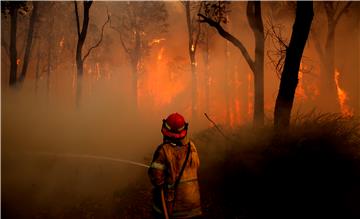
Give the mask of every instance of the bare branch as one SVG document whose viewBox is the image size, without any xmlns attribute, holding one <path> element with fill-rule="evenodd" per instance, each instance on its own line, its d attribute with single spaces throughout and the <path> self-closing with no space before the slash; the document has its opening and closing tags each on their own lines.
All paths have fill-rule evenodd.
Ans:
<svg viewBox="0 0 360 219">
<path fill-rule="evenodd" d="M 124 49 L 126 53 L 130 55 L 131 54 L 129 49 L 126 46 L 122 36 L 122 31 L 118 29 L 120 28 L 113 26 L 112 27 L 111 20 L 110 18 L 110 28 L 114 30 L 119 33 L 119 36 L 121 44 Z M 120 18 L 114 15 L 114 16 L 120 20 Z"/>
<path fill-rule="evenodd" d="M 281 32 L 283 28 L 283 26 L 279 25 L 275 26 L 270 18 L 269 18 L 267 22 L 268 23 L 267 25 L 268 27 L 266 31 L 266 35 L 269 36 L 271 41 L 274 46 L 274 49 L 270 49 L 267 51 L 267 55 L 270 61 L 270 62 L 274 67 L 278 76 L 280 77 L 284 64 L 286 53 L 286 51 L 288 47 L 287 43 L 285 42 L 286 40 L 283 36 Z"/>
<path fill-rule="evenodd" d="M 247 50 L 241 41 L 240 41 L 232 35 L 223 29 L 223 27 L 217 22 L 212 19 L 207 17 L 202 14 L 199 13 L 198 16 L 203 19 L 198 22 L 205 23 L 215 28 L 221 36 L 229 41 L 240 50 L 242 54 L 247 62 L 251 70 L 252 70 L 254 74 L 256 71 L 255 67 L 254 62 L 251 58 Z"/>
<path fill-rule="evenodd" d="M 351 6 L 352 2 L 350 1 L 348 2 L 347 2 L 343 9 L 337 14 L 339 15 L 336 15 L 335 20 L 335 26 L 339 20 L 346 10 Z"/>
<path fill-rule="evenodd" d="M 107 23 L 109 23 L 110 19 L 110 16 L 109 13 L 106 21 L 103 25 L 101 29 L 101 33 L 99 41 L 93 46 L 89 48 L 88 52 L 87 52 L 83 58 L 83 61 L 85 61 L 85 60 L 89 55 L 92 50 L 98 47 L 101 43 L 103 39 L 104 31 L 104 29 Z"/>
<path fill-rule="evenodd" d="M 210 119 L 210 117 L 206 114 L 208 113 L 204 113 L 205 116 L 214 126 L 225 139 L 230 140 L 232 139 L 229 139 L 229 137 L 225 135 L 222 131 L 212 119 Z"/>
</svg>

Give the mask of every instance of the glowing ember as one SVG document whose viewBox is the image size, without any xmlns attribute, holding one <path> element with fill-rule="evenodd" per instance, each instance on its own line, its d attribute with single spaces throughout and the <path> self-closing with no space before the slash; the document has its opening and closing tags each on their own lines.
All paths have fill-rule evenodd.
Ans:
<svg viewBox="0 0 360 219">
<path fill-rule="evenodd" d="M 59 45 L 62 49 L 64 46 L 64 38 L 63 36 L 59 43 Z"/>
<path fill-rule="evenodd" d="M 155 39 L 148 43 L 149 46 L 151 46 L 155 44 L 159 44 L 160 42 L 165 40 L 165 38 L 161 38 L 159 39 Z"/>
<path fill-rule="evenodd" d="M 17 59 L 16 62 L 17 65 L 20 65 L 20 59 Z"/>
<path fill-rule="evenodd" d="M 192 44 L 191 49 L 192 53 L 193 52 L 195 51 L 195 47 L 194 44 Z"/>
<path fill-rule="evenodd" d="M 338 100 L 339 100 L 340 108 L 342 115 L 349 117 L 354 115 L 353 109 L 351 109 L 348 105 L 348 96 L 346 92 L 341 88 L 340 89 L 339 83 L 339 79 L 340 73 L 336 68 L 335 71 L 334 77 L 337 90 Z"/>
</svg>

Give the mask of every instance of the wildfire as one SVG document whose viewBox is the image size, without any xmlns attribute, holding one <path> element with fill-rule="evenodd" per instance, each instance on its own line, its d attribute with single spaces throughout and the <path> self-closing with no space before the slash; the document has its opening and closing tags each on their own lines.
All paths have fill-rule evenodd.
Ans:
<svg viewBox="0 0 360 219">
<path fill-rule="evenodd" d="M 172 71 L 174 70 L 168 65 L 169 60 L 166 54 L 166 50 L 163 46 L 154 57 L 156 63 L 151 63 L 150 71 L 141 79 L 141 86 L 139 86 L 140 105 L 151 103 L 151 107 L 154 107 L 154 109 L 158 109 L 158 107 L 164 106 L 170 104 L 175 97 L 182 92 L 185 88 L 185 84 L 182 79 L 177 73 Z"/>
<path fill-rule="evenodd" d="M 20 65 L 20 61 L 22 60 L 18 59 L 16 61 L 17 66 L 18 65 Z"/>
<path fill-rule="evenodd" d="M 191 46 L 191 51 L 194 52 L 195 51 L 195 47 L 193 43 Z"/>
<path fill-rule="evenodd" d="M 347 117 L 353 116 L 354 112 L 353 111 L 348 105 L 348 101 L 349 99 L 347 94 L 339 85 L 339 79 L 340 73 L 336 68 L 335 70 L 334 79 L 335 81 L 337 92 L 339 102 L 340 106 L 341 114 Z"/>
</svg>

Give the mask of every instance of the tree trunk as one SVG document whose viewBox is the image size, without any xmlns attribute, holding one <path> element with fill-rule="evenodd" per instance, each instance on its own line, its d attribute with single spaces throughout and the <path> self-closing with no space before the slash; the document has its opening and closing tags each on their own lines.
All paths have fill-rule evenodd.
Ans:
<svg viewBox="0 0 360 219">
<path fill-rule="evenodd" d="M 255 52 L 254 69 L 255 67 L 254 76 L 254 120 L 253 122 L 255 126 L 264 126 L 264 46 L 265 42 L 263 24 L 261 14 L 262 16 L 261 9 L 261 2 L 249 2 L 247 6 L 251 8 L 251 4 L 254 4 L 253 7 L 254 12 L 250 15 L 248 11 L 248 16 L 249 22 L 254 34 L 255 40 Z M 247 10 L 251 10 L 250 8 Z"/>
<path fill-rule="evenodd" d="M 296 89 L 298 81 L 298 73 L 303 52 L 308 36 L 310 29 L 314 13 L 313 12 L 313 1 L 306 2 L 302 2 L 298 1 L 297 4 L 295 21 L 293 26 L 293 30 L 288 48 L 287 47 L 285 62 L 283 70 L 281 77 L 280 86 L 276 102 L 274 116 L 274 124 L 276 128 L 287 128 L 290 123 L 291 112 L 293 104 Z"/>
<path fill-rule="evenodd" d="M 228 41 L 225 41 L 225 60 L 224 65 L 225 63 L 224 76 L 224 80 L 223 88 L 225 96 L 225 123 L 229 125 L 231 125 L 230 116 L 230 88 L 229 84 L 230 80 L 230 71 L 229 67 L 230 65 L 229 58 L 230 58 Z"/>
<path fill-rule="evenodd" d="M 40 50 L 41 52 L 40 41 L 38 44 L 39 49 L 38 47 L 37 56 L 36 68 L 35 73 L 35 93 L 37 93 L 38 89 L 38 83 L 40 75 L 40 60 L 41 58 L 40 53 L 41 55 Z"/>
<path fill-rule="evenodd" d="M 192 80 L 192 87 L 191 91 L 192 103 L 191 111 L 192 115 L 192 118 L 195 119 L 197 114 L 197 80 L 196 67 L 195 52 L 190 51 L 191 70 Z"/>
<path fill-rule="evenodd" d="M 210 83 L 209 85 L 210 81 L 209 62 L 209 37 L 208 28 L 206 28 L 205 45 L 205 47 L 203 51 L 204 63 L 205 67 L 204 65 L 205 86 L 205 112 L 210 113 Z"/>
<path fill-rule="evenodd" d="M 138 60 L 136 59 L 131 61 L 132 73 L 132 87 L 131 85 L 132 92 L 133 108 L 136 113 L 138 109 Z"/>
<path fill-rule="evenodd" d="M 10 36 L 10 77 L 9 84 L 10 86 L 14 86 L 16 84 L 17 80 L 17 48 L 16 43 L 17 33 L 16 35 L 17 29 L 17 15 L 18 9 L 15 7 L 11 7 L 10 12 L 11 25 Z"/>
<path fill-rule="evenodd" d="M 131 54 L 131 58 L 132 78 L 132 92 L 133 108 L 136 113 L 138 110 L 138 79 L 141 61 L 141 38 L 140 33 L 137 29 L 135 32 L 135 46 Z"/>
<path fill-rule="evenodd" d="M 93 1 L 84 1 L 83 4 L 83 19 L 81 31 L 80 30 L 80 24 L 77 5 L 76 1 L 74 1 L 75 11 L 76 21 L 77 25 L 78 39 L 76 51 L 76 57 L 77 75 L 77 79 L 76 100 L 76 105 L 79 106 L 80 102 L 82 86 L 83 66 L 84 60 L 82 56 L 82 49 L 86 38 L 89 21 L 89 12 L 92 2 Z"/>
<path fill-rule="evenodd" d="M 326 43 L 325 48 L 324 59 L 322 64 L 323 66 L 323 72 L 321 72 L 323 75 L 325 84 L 322 87 L 322 96 L 324 99 L 326 110 L 328 110 L 338 112 L 340 108 L 338 104 L 337 97 L 337 93 L 336 86 L 334 78 L 335 72 L 335 25 L 332 19 L 328 21 L 328 31 Z"/>
<path fill-rule="evenodd" d="M 50 93 L 51 76 L 52 66 L 52 52 L 53 34 L 54 18 L 51 18 L 50 22 L 48 27 L 50 31 L 48 36 L 47 39 L 48 48 L 47 49 L 47 69 L 46 67 L 47 73 L 47 94 L 49 97 Z"/>
<path fill-rule="evenodd" d="M 196 40 L 193 39 L 193 32 L 194 30 L 191 24 L 190 3 L 188 0 L 186 3 L 185 1 L 186 16 L 188 31 L 188 46 L 190 61 L 191 69 L 192 81 L 191 96 L 192 100 L 191 111 L 191 115 L 193 120 L 193 122 L 197 115 L 197 82 L 196 61 Z"/>
<path fill-rule="evenodd" d="M 25 52 L 23 62 L 22 70 L 19 78 L 19 82 L 23 82 L 23 81 L 25 78 L 27 71 L 29 60 L 29 56 L 30 58 L 32 44 L 33 38 L 34 28 L 35 22 L 37 18 L 38 8 L 38 2 L 34 1 L 33 2 L 33 9 L 29 24 L 29 27 L 27 39 Z"/>
</svg>

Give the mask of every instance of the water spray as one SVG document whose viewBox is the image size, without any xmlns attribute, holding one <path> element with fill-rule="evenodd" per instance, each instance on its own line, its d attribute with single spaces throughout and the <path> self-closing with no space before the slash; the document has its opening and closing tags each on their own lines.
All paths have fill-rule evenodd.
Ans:
<svg viewBox="0 0 360 219">
<path fill-rule="evenodd" d="M 146 168 L 150 168 L 148 167 L 150 166 L 142 163 L 129 160 L 103 156 L 99 156 L 84 154 L 78 154 L 60 153 L 41 152 L 33 152 L 29 153 L 29 154 L 45 156 L 53 156 L 67 158 L 72 158 L 91 159 L 100 160 L 116 162 L 124 163 L 133 165 Z"/>
</svg>

